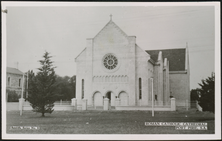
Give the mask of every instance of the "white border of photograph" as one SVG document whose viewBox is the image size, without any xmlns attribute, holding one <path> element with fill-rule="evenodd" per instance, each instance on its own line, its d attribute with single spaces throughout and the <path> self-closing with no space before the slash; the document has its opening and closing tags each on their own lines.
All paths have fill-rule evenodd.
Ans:
<svg viewBox="0 0 222 141">
<path fill-rule="evenodd" d="M 152 140 L 157 139 L 172 140 L 187 139 L 185 140 L 196 139 L 221 139 L 221 82 L 220 78 L 221 78 L 220 74 L 221 62 L 220 64 L 221 58 L 221 54 L 220 45 L 221 47 L 220 38 L 220 2 L 182 2 L 178 3 L 178 2 L 173 3 L 169 2 L 166 3 L 162 2 L 153 3 L 143 2 L 115 2 L 102 2 L 98 3 L 98 2 L 94 3 L 90 2 L 86 3 L 76 2 L 77 3 L 69 2 L 2 2 L 2 10 L 4 10 L 11 6 L 17 7 L 22 6 L 64 6 L 214 6 L 215 8 L 215 77 L 216 75 L 215 82 L 215 87 L 216 85 L 215 94 L 215 134 L 200 134 L 196 135 L 190 134 L 147 134 L 148 135 L 142 134 L 136 134 L 128 135 L 124 134 L 106 135 L 102 135 L 98 134 L 94 135 L 82 134 L 72 134 L 74 135 L 66 134 L 57 135 L 55 134 L 29 134 L 31 135 L 23 134 L 6 134 L 6 110 L 5 93 L 6 83 L 5 85 L 6 79 L 5 77 L 6 73 L 6 37 L 6 18 L 7 14 L 2 12 L 2 60 L 2 101 L 2 139 L 42 139 L 49 140 L 47 139 L 59 140 L 63 139 L 72 140 L 80 140 L 84 139 L 97 140 L 104 140 L 108 139 L 117 140 Z"/>
</svg>

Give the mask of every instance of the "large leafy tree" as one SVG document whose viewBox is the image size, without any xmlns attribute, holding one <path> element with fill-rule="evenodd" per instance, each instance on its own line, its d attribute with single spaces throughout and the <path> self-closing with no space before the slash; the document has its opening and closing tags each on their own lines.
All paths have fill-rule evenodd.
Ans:
<svg viewBox="0 0 222 141">
<path fill-rule="evenodd" d="M 7 96 L 8 94 L 7 101 L 8 102 L 18 102 L 19 100 L 19 95 L 15 92 L 17 91 L 10 90 L 6 90 Z"/>
<path fill-rule="evenodd" d="M 71 87 L 71 90 L 72 94 L 75 94 L 73 95 L 75 99 L 76 97 L 75 91 L 76 87 L 76 76 L 75 75 L 73 76 L 69 79 L 69 83 Z"/>
<path fill-rule="evenodd" d="M 212 75 L 209 77 L 201 81 L 203 83 L 198 83 L 201 87 L 200 91 L 201 95 L 200 99 L 199 100 L 199 104 L 203 109 L 203 111 L 209 111 L 214 113 L 215 109 L 215 75 L 213 72 Z"/>
<path fill-rule="evenodd" d="M 75 76 L 72 77 L 66 76 L 65 77 L 57 76 L 56 81 L 56 86 L 57 84 L 56 91 L 57 93 L 61 95 L 57 100 L 71 100 L 74 96 L 75 98 Z"/>
<path fill-rule="evenodd" d="M 28 89 L 29 94 L 27 99 L 30 103 L 32 107 L 34 112 L 41 112 L 43 117 L 45 113 L 52 113 L 53 111 L 54 103 L 56 99 L 58 96 L 59 95 L 55 93 L 55 89 L 56 85 L 55 86 L 56 78 L 56 77 L 53 65 L 51 59 L 51 57 L 48 52 L 45 52 L 43 56 L 43 60 L 40 60 L 41 67 L 37 69 L 40 71 L 38 72 L 36 76 L 33 72 L 29 72 L 29 91 Z"/>
<path fill-rule="evenodd" d="M 195 101 L 199 100 L 200 90 L 199 88 L 195 89 L 192 89 L 191 92 L 191 97 L 190 95 L 191 101 Z"/>
</svg>

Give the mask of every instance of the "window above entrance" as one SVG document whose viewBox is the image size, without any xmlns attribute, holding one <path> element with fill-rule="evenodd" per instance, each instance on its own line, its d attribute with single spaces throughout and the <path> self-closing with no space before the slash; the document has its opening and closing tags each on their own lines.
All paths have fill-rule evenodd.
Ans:
<svg viewBox="0 0 222 141">
<path fill-rule="evenodd" d="M 106 54 L 104 57 L 103 61 L 103 65 L 104 65 L 106 69 L 111 70 L 112 70 L 117 67 L 118 63 L 118 61 L 117 57 L 112 54 Z"/>
</svg>

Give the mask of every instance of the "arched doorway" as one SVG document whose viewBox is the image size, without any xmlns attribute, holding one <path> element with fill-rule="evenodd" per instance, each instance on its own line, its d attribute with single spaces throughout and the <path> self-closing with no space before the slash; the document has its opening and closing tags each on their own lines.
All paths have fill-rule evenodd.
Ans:
<svg viewBox="0 0 222 141">
<path fill-rule="evenodd" d="M 114 93 L 113 93 L 110 91 L 106 93 L 105 98 L 108 98 L 111 106 L 115 106 L 115 97 Z"/>
<path fill-rule="evenodd" d="M 93 98 L 93 103 L 94 107 L 104 106 L 103 105 L 103 98 L 101 93 L 99 92 L 95 92 Z"/>
<path fill-rule="evenodd" d="M 120 105 L 123 106 L 128 106 L 128 94 L 127 93 L 123 91 L 124 92 L 120 92 L 119 96 L 120 100 Z"/>
</svg>

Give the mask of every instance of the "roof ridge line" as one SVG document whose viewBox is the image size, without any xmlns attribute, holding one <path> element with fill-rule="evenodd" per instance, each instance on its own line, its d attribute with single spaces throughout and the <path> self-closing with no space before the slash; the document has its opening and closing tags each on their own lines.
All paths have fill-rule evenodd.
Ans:
<svg viewBox="0 0 222 141">
<path fill-rule="evenodd" d="M 114 28 L 118 29 L 116 30 L 118 31 L 122 34 L 127 38 L 128 38 L 128 36 L 116 23 L 111 20 L 95 35 L 93 39 L 94 39 L 106 28 L 109 24 L 113 24 Z"/>
</svg>

